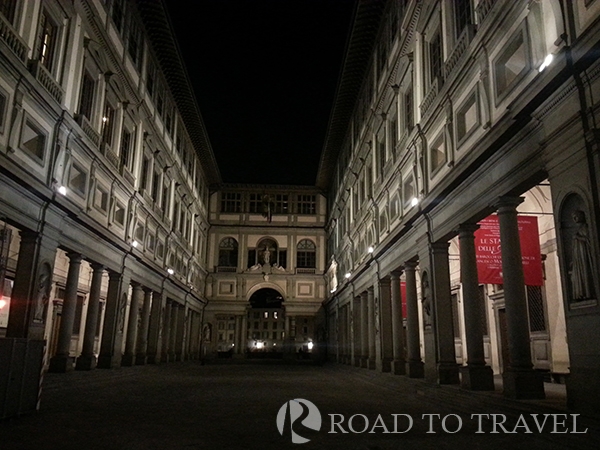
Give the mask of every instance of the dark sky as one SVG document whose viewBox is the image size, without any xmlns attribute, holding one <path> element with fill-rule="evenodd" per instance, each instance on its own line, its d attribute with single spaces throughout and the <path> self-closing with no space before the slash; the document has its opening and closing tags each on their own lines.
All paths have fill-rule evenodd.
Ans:
<svg viewBox="0 0 600 450">
<path fill-rule="evenodd" d="M 343 57 L 355 0 L 195 0 L 191 3 L 174 0 L 165 0 L 224 182 L 314 185 Z"/>
</svg>

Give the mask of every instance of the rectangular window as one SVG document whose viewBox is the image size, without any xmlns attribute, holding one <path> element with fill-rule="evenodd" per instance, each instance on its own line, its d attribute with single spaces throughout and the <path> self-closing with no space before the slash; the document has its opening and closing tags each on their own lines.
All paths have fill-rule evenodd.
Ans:
<svg viewBox="0 0 600 450">
<path fill-rule="evenodd" d="M 169 189 L 170 183 L 166 180 L 163 184 L 163 186 L 161 198 L 161 209 L 163 213 L 167 213 L 168 209 L 169 201 Z"/>
<path fill-rule="evenodd" d="M 97 210 L 106 214 L 108 210 L 108 191 L 104 187 L 97 183 L 96 188 L 94 195 L 94 206 Z"/>
<path fill-rule="evenodd" d="M 511 40 L 494 63 L 495 87 L 496 97 L 501 97 L 512 88 L 521 77 L 526 73 L 529 68 L 529 56 L 523 30 L 520 30 L 518 34 Z"/>
<path fill-rule="evenodd" d="M 0 133 L 2 133 L 4 129 L 5 119 L 6 115 L 7 97 L 4 93 L 4 92 L 0 91 Z"/>
<path fill-rule="evenodd" d="M 441 82 L 443 61 L 442 48 L 441 34 L 438 30 L 433 37 L 429 44 L 429 52 L 430 74 L 430 85 L 434 82 L 436 78 Z"/>
<path fill-rule="evenodd" d="M 454 0 L 453 4 L 454 8 L 455 25 L 456 37 L 458 39 L 465 27 L 471 23 L 471 0 Z"/>
<path fill-rule="evenodd" d="M 445 164 L 447 159 L 443 132 L 434 142 L 431 146 L 430 151 L 430 166 L 431 174 L 434 174 L 444 164 Z"/>
<path fill-rule="evenodd" d="M 136 20 L 132 19 L 130 20 L 129 27 L 128 44 L 127 46 L 129 54 L 133 61 L 135 66 L 139 68 L 141 60 L 141 32 L 140 27 Z"/>
<path fill-rule="evenodd" d="M 113 0 L 112 5 L 111 17 L 118 31 L 122 32 L 124 24 L 124 20 L 125 16 L 124 11 L 125 4 L 125 0 Z"/>
<path fill-rule="evenodd" d="M 130 131 L 124 127 L 122 133 L 121 139 L 120 158 L 120 166 L 128 168 L 126 169 L 131 169 L 131 151 L 132 135 Z"/>
<path fill-rule="evenodd" d="M 21 148 L 41 161 L 44 159 L 46 136 L 42 129 L 26 118 L 22 129 L 21 140 Z"/>
<path fill-rule="evenodd" d="M 70 189 L 84 197 L 86 192 L 87 177 L 87 173 L 80 164 L 73 162 L 71 165 L 69 173 L 69 180 L 68 185 Z"/>
<path fill-rule="evenodd" d="M 262 196 L 259 194 L 251 193 L 249 196 L 249 207 L 248 211 L 251 213 L 261 213 L 262 211 Z"/>
<path fill-rule="evenodd" d="M 457 141 L 460 142 L 479 124 L 479 117 L 476 92 L 470 95 L 466 102 L 461 106 L 457 112 L 456 122 L 457 130 Z"/>
<path fill-rule="evenodd" d="M 37 53 L 39 62 L 51 73 L 53 72 L 58 34 L 58 27 L 45 10 L 43 10 L 40 17 L 40 24 Z"/>
<path fill-rule="evenodd" d="M 396 156 L 396 148 L 398 140 L 398 123 L 397 118 L 395 114 L 389 122 L 389 132 L 390 148 L 391 152 L 394 157 Z"/>
<path fill-rule="evenodd" d="M 116 111 L 114 107 L 108 102 L 106 102 L 104 112 L 102 119 L 102 141 L 108 145 L 112 147 L 114 131 L 116 119 Z"/>
<path fill-rule="evenodd" d="M 276 194 L 275 199 L 275 210 L 274 212 L 278 214 L 288 214 L 289 212 L 288 199 L 288 195 L 286 194 Z"/>
<path fill-rule="evenodd" d="M 403 203 L 406 207 L 410 207 L 412 201 L 416 194 L 416 192 L 413 175 L 409 175 L 403 183 L 403 188 L 402 192 L 403 198 Z"/>
<path fill-rule="evenodd" d="M 298 195 L 298 211 L 297 209 L 298 214 L 316 214 L 316 195 Z"/>
<path fill-rule="evenodd" d="M 155 68 L 154 64 L 150 58 L 149 57 L 146 69 L 146 89 L 151 99 L 152 97 L 154 92 L 155 82 Z"/>
<path fill-rule="evenodd" d="M 283 249 L 278 251 L 278 264 L 280 267 L 285 269 L 287 265 L 287 250 Z"/>
<path fill-rule="evenodd" d="M 453 329 L 455 339 L 461 337 L 460 328 L 459 316 L 458 301 L 458 294 L 451 294 L 452 309 Z"/>
<path fill-rule="evenodd" d="M 241 193 L 229 193 L 223 192 L 221 200 L 221 212 L 241 212 Z"/>
<path fill-rule="evenodd" d="M 16 14 L 16 10 L 17 0 L 0 0 L 0 12 L 7 20 L 13 26 Z"/>
<path fill-rule="evenodd" d="M 125 220 L 125 208 L 124 204 L 120 202 L 121 201 L 115 199 L 114 202 L 113 222 L 118 225 L 123 226 L 124 226 Z"/>
<path fill-rule="evenodd" d="M 83 75 L 82 82 L 80 99 L 79 114 L 85 116 L 88 120 L 92 119 L 93 104 L 95 88 L 95 82 L 93 78 L 89 73 L 90 72 L 85 71 Z"/>
<path fill-rule="evenodd" d="M 160 185 L 160 174 L 156 169 L 153 173 L 152 181 L 151 196 L 154 202 L 157 203 L 158 201 L 158 197 Z"/>
<path fill-rule="evenodd" d="M 413 129 L 414 125 L 414 118 L 413 95 L 413 90 L 411 85 L 406 91 L 404 95 L 404 102 L 405 124 L 407 132 L 409 132 Z"/>
<path fill-rule="evenodd" d="M 547 330 L 544 311 L 544 305 L 541 286 L 526 286 L 530 329 L 531 332 L 542 332 Z"/>
<path fill-rule="evenodd" d="M 149 157 L 145 156 L 143 158 L 140 176 L 140 188 L 144 190 L 148 189 L 149 179 L 149 175 L 150 161 Z"/>
</svg>

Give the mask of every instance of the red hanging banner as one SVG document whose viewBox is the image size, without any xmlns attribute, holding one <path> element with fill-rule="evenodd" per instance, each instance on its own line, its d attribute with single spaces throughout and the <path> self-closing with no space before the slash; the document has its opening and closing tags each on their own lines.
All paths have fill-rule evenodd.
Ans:
<svg viewBox="0 0 600 450">
<path fill-rule="evenodd" d="M 402 281 L 401 283 L 400 281 L 400 288 L 402 307 L 402 316 L 403 318 L 407 318 L 407 314 L 406 293 L 406 283 Z"/>
<path fill-rule="evenodd" d="M 500 236 L 500 229 L 497 215 L 490 215 L 479 223 L 480 227 L 475 233 L 475 242 L 478 276 L 479 283 L 488 284 L 503 284 Z M 518 223 L 523 266 L 525 285 L 538 286 L 543 285 L 543 275 L 537 216 L 518 216 Z"/>
</svg>

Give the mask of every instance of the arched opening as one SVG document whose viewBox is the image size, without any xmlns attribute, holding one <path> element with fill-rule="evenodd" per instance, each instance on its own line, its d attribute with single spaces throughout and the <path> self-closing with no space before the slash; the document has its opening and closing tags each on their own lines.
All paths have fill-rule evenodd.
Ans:
<svg viewBox="0 0 600 450">
<path fill-rule="evenodd" d="M 284 309 L 283 303 L 284 299 L 281 293 L 272 288 L 262 288 L 253 293 L 249 298 L 250 308 L 248 314 L 248 332 L 247 351 L 248 357 L 255 358 L 280 358 L 283 356 L 284 344 L 286 337 L 286 333 Z"/>
</svg>

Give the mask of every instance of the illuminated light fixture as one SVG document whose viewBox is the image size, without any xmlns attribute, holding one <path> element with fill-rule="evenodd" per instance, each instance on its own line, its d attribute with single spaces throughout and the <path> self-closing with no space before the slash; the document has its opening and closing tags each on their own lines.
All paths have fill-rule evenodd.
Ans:
<svg viewBox="0 0 600 450">
<path fill-rule="evenodd" d="M 107 117 L 103 117 L 102 120 L 105 124 L 108 120 L 108 118 Z"/>
<path fill-rule="evenodd" d="M 307 344 L 307 346 L 308 350 L 312 350 L 314 346 L 314 343 L 311 341 L 310 340 Z"/>
<path fill-rule="evenodd" d="M 264 343 L 261 341 L 257 341 L 255 345 L 257 349 L 262 349 L 264 347 Z"/>
<path fill-rule="evenodd" d="M 67 190 L 66 187 L 61 185 L 57 188 L 57 192 L 64 196 L 65 195 L 67 194 Z"/>
<path fill-rule="evenodd" d="M 174 270 L 172 268 L 168 268 L 167 271 L 169 275 L 173 275 L 174 274 Z"/>
<path fill-rule="evenodd" d="M 7 304 L 7 301 L 2 299 L 1 301 L 0 299 L 0 309 L 4 308 Z"/>
<path fill-rule="evenodd" d="M 538 71 L 541 72 L 547 67 L 550 65 L 553 60 L 553 56 L 552 54 L 548 54 L 545 58 L 542 64 L 539 68 Z"/>
<path fill-rule="evenodd" d="M 235 345 L 235 343 L 232 343 L 232 347 L 236 346 Z"/>
<path fill-rule="evenodd" d="M 349 272 L 348 272 L 345 274 L 345 278 L 348 279 L 351 277 L 351 273 Z"/>
<path fill-rule="evenodd" d="M 373 246 L 369 246 L 367 250 L 370 254 L 374 252 L 374 248 Z"/>
<path fill-rule="evenodd" d="M 131 246 L 135 248 L 137 248 L 139 244 L 137 240 L 133 240 L 131 243 Z"/>
<path fill-rule="evenodd" d="M 415 206 L 419 203 L 419 199 L 417 197 L 413 197 L 410 202 L 411 206 Z"/>
</svg>

